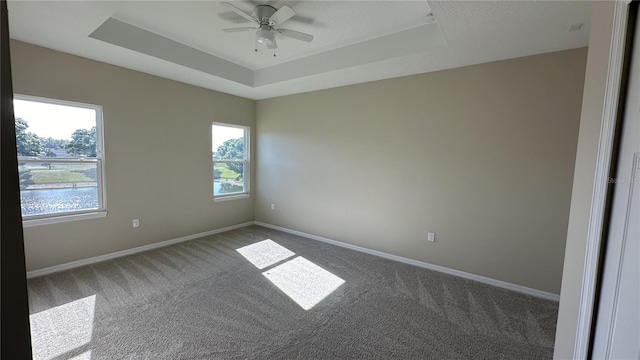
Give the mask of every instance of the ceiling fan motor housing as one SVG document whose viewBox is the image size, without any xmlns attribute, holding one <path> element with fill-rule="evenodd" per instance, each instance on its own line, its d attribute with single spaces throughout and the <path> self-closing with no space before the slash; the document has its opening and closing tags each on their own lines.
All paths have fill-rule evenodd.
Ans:
<svg viewBox="0 0 640 360">
<path fill-rule="evenodd" d="M 256 18 L 260 20 L 260 25 L 268 25 L 272 27 L 277 24 L 269 18 L 278 10 L 272 6 L 268 5 L 258 5 L 255 9 L 255 14 Z"/>
</svg>

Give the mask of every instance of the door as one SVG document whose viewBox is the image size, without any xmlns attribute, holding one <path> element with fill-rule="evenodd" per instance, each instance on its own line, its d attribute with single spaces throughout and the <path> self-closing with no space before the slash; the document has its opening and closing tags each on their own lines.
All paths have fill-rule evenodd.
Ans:
<svg viewBox="0 0 640 360">
<path fill-rule="evenodd" d="M 599 306 L 593 346 L 593 359 L 640 359 L 640 142 L 640 22 L 636 21 L 635 28 L 635 41 L 631 62 L 628 87 L 616 177 L 609 180 L 615 183 L 603 273 Z M 631 11 L 638 11 L 638 6 L 634 6 Z"/>
</svg>

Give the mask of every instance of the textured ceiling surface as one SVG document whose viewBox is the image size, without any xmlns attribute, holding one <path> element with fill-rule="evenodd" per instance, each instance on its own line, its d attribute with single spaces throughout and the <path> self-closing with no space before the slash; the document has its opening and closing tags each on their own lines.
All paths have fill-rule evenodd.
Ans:
<svg viewBox="0 0 640 360">
<path fill-rule="evenodd" d="M 259 47 L 259 52 L 254 52 L 255 38 L 253 32 L 225 33 L 222 28 L 252 26 L 249 22 L 215 1 L 17 1 L 8 2 L 11 38 L 26 42 L 203 87 L 254 99 L 259 99 L 499 60 L 587 46 L 591 3 L 584 1 L 278 1 L 267 3 L 278 8 L 286 4 L 298 13 L 281 26 L 314 35 L 314 42 L 308 43 L 278 36 L 277 58 L 271 51 Z M 174 44 L 174 48 L 187 50 L 169 57 L 157 55 L 166 50 L 163 41 L 156 42 L 156 48 L 145 52 L 140 49 L 151 45 L 131 43 L 128 47 L 89 36 L 109 20 L 113 24 L 122 23 Z M 202 62 L 208 56 L 244 70 L 241 81 L 226 74 L 226 67 L 215 67 L 216 62 L 199 66 L 192 66 L 198 53 Z M 234 5 L 250 13 L 258 1 L 231 1 Z M 433 11 L 438 25 L 427 25 L 424 16 Z M 568 32 L 569 25 L 584 23 L 580 31 Z M 421 38 L 421 29 L 431 31 Z"/>
</svg>

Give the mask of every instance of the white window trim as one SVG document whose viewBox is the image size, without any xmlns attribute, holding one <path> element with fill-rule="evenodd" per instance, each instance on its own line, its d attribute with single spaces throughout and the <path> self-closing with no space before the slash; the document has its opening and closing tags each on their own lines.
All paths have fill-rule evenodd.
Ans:
<svg viewBox="0 0 640 360">
<path fill-rule="evenodd" d="M 29 219 L 23 220 L 23 226 L 24 228 L 37 226 L 54 224 L 74 221 L 91 219 L 102 218 L 107 216 L 107 210 L 101 211 L 93 211 L 85 213 L 66 213 L 58 214 L 54 217 L 51 216 L 42 218 Z"/>
<path fill-rule="evenodd" d="M 227 194 L 223 195 L 213 195 L 213 201 L 218 202 L 242 199 L 249 198 L 250 196 L 250 127 L 248 126 L 226 123 L 216 122 L 212 122 L 211 127 L 212 125 L 227 127 L 243 129 L 245 134 L 244 148 L 245 158 L 243 161 L 237 160 L 212 160 L 211 163 L 212 169 L 211 173 L 213 177 L 213 167 L 216 162 L 229 162 L 244 163 L 244 192 L 240 193 Z M 212 136 L 210 139 L 210 148 L 212 148 Z"/>
<path fill-rule="evenodd" d="M 249 193 L 237 193 L 239 194 L 220 195 L 214 196 L 214 202 L 221 202 L 226 201 L 243 199 L 251 197 Z"/>
<path fill-rule="evenodd" d="M 14 99 L 19 100 L 29 101 L 89 109 L 96 111 L 96 146 L 97 160 L 89 159 L 85 160 L 98 163 L 97 169 L 99 182 L 98 187 L 99 208 L 59 213 L 44 214 L 40 215 L 23 216 L 23 227 L 29 227 L 89 219 L 101 218 L 107 216 L 107 203 L 105 177 L 105 163 L 104 140 L 103 115 L 103 107 L 99 105 L 47 98 L 18 94 L 14 94 Z M 35 157 L 29 157 L 29 160 L 35 159 L 44 161 L 63 162 L 73 162 L 79 160 L 69 159 L 41 158 Z"/>
</svg>

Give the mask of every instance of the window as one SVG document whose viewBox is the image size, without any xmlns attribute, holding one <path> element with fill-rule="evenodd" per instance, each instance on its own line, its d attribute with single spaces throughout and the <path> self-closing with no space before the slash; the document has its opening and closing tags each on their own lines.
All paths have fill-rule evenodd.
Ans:
<svg viewBox="0 0 640 360">
<path fill-rule="evenodd" d="M 214 200 L 225 200 L 248 196 L 249 192 L 248 179 L 249 140 L 248 127 L 236 125 L 213 123 L 212 128 L 212 138 L 213 180 L 213 190 Z"/>
<path fill-rule="evenodd" d="M 26 96 L 15 96 L 14 105 L 20 190 L 22 216 L 26 226 L 102 216 L 106 216 L 103 177 L 104 170 L 102 118 L 102 110 L 100 106 Z"/>
</svg>

